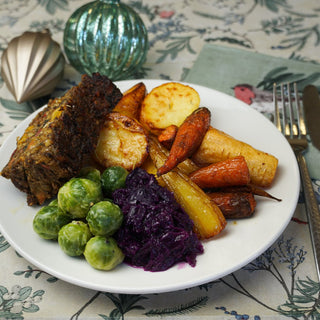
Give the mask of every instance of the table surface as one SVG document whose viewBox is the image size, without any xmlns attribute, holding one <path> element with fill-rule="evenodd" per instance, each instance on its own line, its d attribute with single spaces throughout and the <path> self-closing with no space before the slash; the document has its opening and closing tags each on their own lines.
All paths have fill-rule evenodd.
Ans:
<svg viewBox="0 0 320 320">
<path fill-rule="evenodd" d="M 315 269 L 303 200 L 300 199 L 294 218 L 278 241 L 262 255 L 244 268 L 216 281 L 197 287 L 169 293 L 138 295 L 128 295 L 94 291 L 69 284 L 39 270 L 19 255 L 0 233 L 0 319 L 146 319 L 152 317 L 178 319 L 309 319 L 320 317 L 320 287 Z M 146 62 L 136 77 L 148 79 L 159 79 L 181 81 L 185 79 L 205 44 L 215 44 L 290 59 L 320 63 L 320 4 L 314 0 L 270 1 L 240 0 L 195 0 L 159 1 L 128 0 L 123 2 L 129 5 L 139 13 L 147 27 L 150 45 Z M 2 0 L 0 4 L 0 53 L 5 50 L 10 40 L 26 31 L 40 31 L 48 27 L 54 39 L 62 45 L 63 30 L 66 21 L 74 10 L 88 2 L 81 0 Z M 32 102 L 17 104 L 0 77 L 0 143 L 2 144 L 14 128 L 35 109 Z M 67 64 L 63 79 L 53 94 L 58 95 L 80 80 L 80 74 Z M 318 189 L 320 182 L 318 177 L 312 181 Z"/>
</svg>

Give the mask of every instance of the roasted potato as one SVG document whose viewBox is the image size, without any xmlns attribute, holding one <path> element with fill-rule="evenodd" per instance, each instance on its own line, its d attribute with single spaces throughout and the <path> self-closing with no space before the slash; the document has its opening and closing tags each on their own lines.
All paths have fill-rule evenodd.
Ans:
<svg viewBox="0 0 320 320">
<path fill-rule="evenodd" d="M 96 149 L 95 148 L 94 156 L 97 162 L 104 167 L 117 166 L 121 166 L 130 171 L 142 164 L 148 155 L 148 138 L 143 127 L 135 120 L 125 115 L 116 112 L 112 112 L 108 116 L 104 125 L 100 133 Z"/>
<path fill-rule="evenodd" d="M 147 92 L 145 84 L 143 82 L 139 82 L 139 83 L 135 85 L 126 91 L 124 92 L 123 96 L 120 100 L 115 107 L 113 111 L 122 114 L 126 115 L 134 119 L 138 119 L 139 117 L 141 104 L 145 97 Z"/>
<path fill-rule="evenodd" d="M 237 140 L 224 132 L 214 128 L 210 127 L 203 139 L 202 143 L 192 157 L 193 161 L 200 166 L 204 166 L 231 158 L 236 157 L 240 155 L 244 156 L 248 166 L 250 175 L 251 183 L 257 186 L 263 187 L 267 187 L 271 185 L 273 180 L 274 179 L 278 164 L 278 159 L 272 155 L 256 149 L 247 143 Z"/>
<path fill-rule="evenodd" d="M 170 82 L 161 85 L 155 88 L 148 94 L 146 96 L 141 106 L 140 117 L 139 119 L 141 123 L 153 133 L 158 135 L 166 128 L 171 125 L 175 125 L 179 127 L 182 123 L 193 111 L 199 107 L 200 101 L 200 97 L 197 91 L 189 86 L 174 82 Z"/>
</svg>

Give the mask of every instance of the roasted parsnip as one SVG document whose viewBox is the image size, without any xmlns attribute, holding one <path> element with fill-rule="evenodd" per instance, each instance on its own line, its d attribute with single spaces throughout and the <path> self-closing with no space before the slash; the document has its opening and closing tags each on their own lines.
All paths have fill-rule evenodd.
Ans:
<svg viewBox="0 0 320 320">
<path fill-rule="evenodd" d="M 183 174 L 177 167 L 175 169 L 161 176 L 167 188 L 174 193 L 176 200 L 187 213 L 194 222 L 195 231 L 200 239 L 207 239 L 217 235 L 226 227 L 226 221 L 221 211 L 200 188 L 189 179 L 187 175 Z M 158 140 L 154 137 L 149 137 L 150 152 L 150 157 L 157 168 L 161 167 L 166 160 L 166 156 L 162 149 L 162 147 Z"/>
<path fill-rule="evenodd" d="M 278 164 L 278 159 L 272 155 L 256 149 L 252 146 L 244 142 L 237 140 L 229 135 L 217 129 L 210 127 L 205 136 L 199 148 L 192 157 L 195 163 L 200 166 L 204 166 L 241 155 L 245 157 L 249 170 L 251 182 L 253 184 L 262 187 L 269 187 L 274 179 Z"/>
<path fill-rule="evenodd" d="M 186 175 L 188 175 L 193 172 L 199 169 L 199 165 L 198 167 L 190 158 L 188 158 L 182 162 L 178 165 L 179 170 L 185 174 Z"/>
<path fill-rule="evenodd" d="M 161 176 L 157 176 L 157 169 L 149 155 L 146 160 L 143 163 L 141 167 L 143 169 L 146 171 L 150 174 L 154 175 L 158 182 L 161 186 L 165 187 L 165 184 Z"/>
</svg>

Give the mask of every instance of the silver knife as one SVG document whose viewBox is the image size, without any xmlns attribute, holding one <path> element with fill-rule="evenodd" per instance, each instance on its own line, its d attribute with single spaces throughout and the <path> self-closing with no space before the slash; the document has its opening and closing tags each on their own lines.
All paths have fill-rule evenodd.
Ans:
<svg viewBox="0 0 320 320">
<path fill-rule="evenodd" d="M 303 91 L 303 103 L 306 121 L 307 126 L 310 137 L 313 144 L 316 148 L 320 150 L 320 100 L 319 93 L 316 87 L 312 85 L 307 85 Z"/>
<path fill-rule="evenodd" d="M 308 171 L 304 157 L 300 157 L 304 164 L 300 168 L 306 171 L 305 176 L 301 174 L 303 188 L 305 193 L 306 201 L 305 205 L 306 207 L 306 213 L 308 218 L 310 231 L 311 241 L 314 253 L 316 267 L 319 280 L 320 282 L 320 248 L 319 244 L 320 242 L 320 215 L 319 206 L 317 202 L 313 188 L 311 179 L 306 178 L 308 175 Z M 315 147 L 320 150 L 320 131 L 319 127 L 320 121 L 320 103 L 319 94 L 317 88 L 312 85 L 307 85 L 303 91 L 303 103 L 305 118 L 308 130 L 308 132 Z"/>
</svg>

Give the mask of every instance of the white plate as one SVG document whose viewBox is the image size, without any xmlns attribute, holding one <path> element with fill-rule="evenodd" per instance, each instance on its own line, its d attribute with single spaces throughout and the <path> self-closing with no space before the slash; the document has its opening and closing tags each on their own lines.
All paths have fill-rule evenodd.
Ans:
<svg viewBox="0 0 320 320">
<path fill-rule="evenodd" d="M 32 220 L 38 208 L 26 206 L 26 196 L 15 188 L 11 182 L 1 177 L 0 182 L 1 207 L 0 220 L 1 232 L 12 246 L 26 259 L 41 269 L 62 280 L 81 286 L 95 290 L 129 294 L 156 293 L 172 291 L 187 288 L 215 280 L 237 270 L 257 257 L 276 241 L 288 224 L 296 207 L 300 184 L 299 173 L 295 157 L 287 141 L 277 130 L 269 120 L 237 99 L 211 89 L 196 85 L 190 85 L 199 92 L 201 99 L 201 105 L 210 108 L 212 112 L 212 125 L 257 148 L 275 155 L 279 160 L 279 168 L 273 186 L 268 191 L 277 197 L 281 198 L 282 202 L 259 198 L 255 215 L 249 219 L 229 222 L 225 230 L 218 237 L 204 243 L 204 254 L 197 257 L 197 265 L 193 268 L 186 264 L 176 266 L 164 272 L 148 272 L 123 264 L 112 271 L 106 272 L 94 270 L 83 258 L 71 258 L 64 254 L 56 242 L 41 239 L 32 231 Z M 21 136 L 28 124 L 34 116 L 33 114 L 23 121 L 9 137 L 0 149 L 0 170 L 4 167 L 15 147 L 17 136 Z M 129 88 L 139 81 L 118 81 L 119 88 L 123 91 Z M 163 83 L 161 80 L 142 80 L 146 85 L 148 90 Z"/>
</svg>

